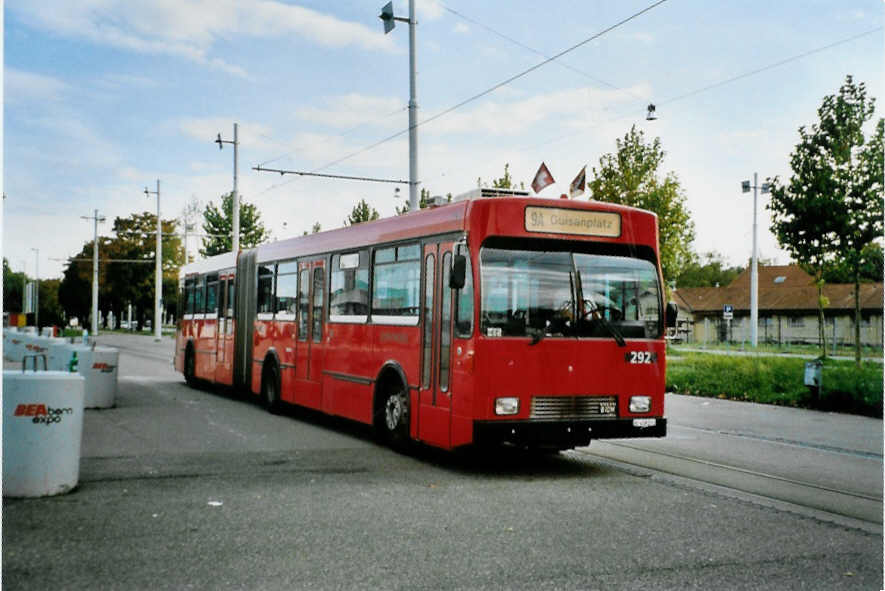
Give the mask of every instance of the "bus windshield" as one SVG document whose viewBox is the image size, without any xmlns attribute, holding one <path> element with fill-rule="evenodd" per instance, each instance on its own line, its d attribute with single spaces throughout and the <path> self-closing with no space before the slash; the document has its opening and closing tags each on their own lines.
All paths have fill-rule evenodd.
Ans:
<svg viewBox="0 0 885 591">
<path fill-rule="evenodd" d="M 655 265 L 650 261 L 630 257 L 567 252 L 483 248 L 481 252 L 481 330 L 483 335 L 491 337 L 526 337 L 612 338 L 612 328 L 625 338 L 660 338 L 662 329 L 660 303 L 660 288 Z"/>
</svg>

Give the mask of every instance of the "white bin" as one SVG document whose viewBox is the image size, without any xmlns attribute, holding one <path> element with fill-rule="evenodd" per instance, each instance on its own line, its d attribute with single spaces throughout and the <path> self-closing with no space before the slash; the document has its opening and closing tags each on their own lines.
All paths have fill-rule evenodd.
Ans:
<svg viewBox="0 0 885 591">
<path fill-rule="evenodd" d="M 54 371 L 67 371 L 73 352 L 77 354 L 78 367 L 77 372 L 85 378 L 85 408 L 109 408 L 114 406 L 117 390 L 119 355 L 119 350 L 108 347 L 94 347 L 80 344 L 54 343 L 49 348 L 49 370 Z"/>
<path fill-rule="evenodd" d="M 8 351 L 4 348 L 4 357 L 11 361 L 20 362 L 24 353 L 27 335 L 21 332 L 11 333 L 8 343 Z"/>
<path fill-rule="evenodd" d="M 81 345 L 75 345 L 67 341 L 66 338 L 61 341 L 50 344 L 48 350 L 48 362 L 50 371 L 67 371 L 69 362 L 71 358 L 72 352 L 74 347 L 85 348 Z M 80 355 L 78 350 L 78 360 Z"/>
<path fill-rule="evenodd" d="M 85 392 L 85 408 L 109 408 L 114 406 L 117 391 L 119 356 L 119 350 L 108 347 L 85 347 L 85 351 L 78 349 L 78 372 L 86 379 Z"/>
<path fill-rule="evenodd" d="M 79 464 L 83 424 L 84 380 L 80 375 L 61 372 L 26 372 L 7 370 L 3 372 L 3 398 L 2 475 L 3 497 L 35 497 L 62 494 L 76 487 L 79 477 Z"/>
</svg>

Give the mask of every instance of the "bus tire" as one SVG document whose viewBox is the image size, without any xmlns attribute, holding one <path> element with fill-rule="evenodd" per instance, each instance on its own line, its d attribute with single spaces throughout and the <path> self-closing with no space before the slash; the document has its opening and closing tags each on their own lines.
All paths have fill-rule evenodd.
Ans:
<svg viewBox="0 0 885 591">
<path fill-rule="evenodd" d="M 399 450 L 405 449 L 411 440 L 409 432 L 410 418 L 410 407 L 408 390 L 403 384 L 395 384 L 385 390 L 380 407 L 378 426 L 383 440 L 393 448 Z"/>
<path fill-rule="evenodd" d="M 192 387 L 196 387 L 195 366 L 195 355 L 193 345 L 188 344 L 185 355 L 184 368 L 184 377 L 188 386 Z"/>
<path fill-rule="evenodd" d="M 262 404 L 266 410 L 274 414 L 278 414 L 281 410 L 280 387 L 280 374 L 275 363 L 271 362 L 265 364 L 265 368 L 262 374 L 261 397 Z"/>
</svg>

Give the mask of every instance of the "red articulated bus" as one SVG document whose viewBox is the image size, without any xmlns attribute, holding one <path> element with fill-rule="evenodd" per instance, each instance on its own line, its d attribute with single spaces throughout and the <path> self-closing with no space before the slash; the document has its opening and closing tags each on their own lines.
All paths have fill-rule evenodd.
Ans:
<svg viewBox="0 0 885 591">
<path fill-rule="evenodd" d="M 239 253 L 221 255 L 183 267 L 180 280 L 182 311 L 177 335 L 175 365 L 189 384 L 197 380 L 227 385 L 252 393 L 272 412 L 287 402 L 375 426 L 392 444 L 414 440 L 449 450 L 471 444 L 506 443 L 529 448 L 564 449 L 588 444 L 592 438 L 664 437 L 665 325 L 675 324 L 675 305 L 664 306 L 658 251 L 657 217 L 651 212 L 604 203 L 529 198 L 525 192 L 478 189 L 449 203 L 414 213 L 267 244 Z"/>
</svg>

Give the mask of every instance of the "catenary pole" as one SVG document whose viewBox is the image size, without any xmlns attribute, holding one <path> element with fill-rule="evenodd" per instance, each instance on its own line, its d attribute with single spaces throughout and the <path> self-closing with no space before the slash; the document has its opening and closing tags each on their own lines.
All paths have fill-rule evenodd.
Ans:
<svg viewBox="0 0 885 591">
<path fill-rule="evenodd" d="M 99 222 L 105 222 L 105 216 L 99 216 L 98 209 L 94 209 L 94 216 L 81 216 L 82 219 L 93 220 L 94 224 L 93 268 L 92 291 L 92 298 L 91 331 L 94 336 L 97 336 L 98 330 L 98 268 L 99 256 L 97 227 Z"/>
<path fill-rule="evenodd" d="M 409 211 L 414 212 L 418 211 L 418 159 L 417 114 L 418 110 L 416 80 L 417 75 L 416 54 L 416 33 L 415 0 L 409 0 L 409 34 L 410 56 L 410 89 L 409 112 L 409 148 L 410 154 Z"/>
<path fill-rule="evenodd" d="M 157 198 L 157 230 L 155 252 L 155 296 L 154 319 L 154 341 L 160 341 L 162 337 L 161 329 L 162 317 L 161 306 L 162 284 L 162 228 L 160 202 L 160 180 L 157 179 L 156 191 L 149 191 L 146 187 L 144 191 L 146 195 L 155 194 Z"/>
<path fill-rule="evenodd" d="M 220 133 L 217 135 L 217 139 L 213 142 L 218 144 L 220 151 L 223 147 L 223 143 L 233 144 L 233 180 L 232 203 L 232 230 L 231 239 L 232 247 L 231 251 L 234 253 L 239 253 L 240 221 L 240 202 L 238 190 L 238 125 L 235 121 L 233 125 L 233 141 L 222 139 Z"/>
</svg>

